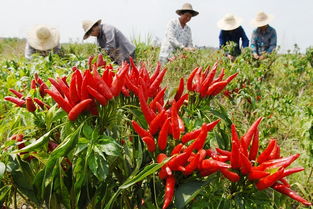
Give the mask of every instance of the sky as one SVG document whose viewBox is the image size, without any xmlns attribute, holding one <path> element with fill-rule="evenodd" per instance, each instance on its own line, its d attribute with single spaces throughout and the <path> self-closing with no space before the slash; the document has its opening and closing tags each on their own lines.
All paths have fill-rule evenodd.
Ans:
<svg viewBox="0 0 313 209">
<path fill-rule="evenodd" d="M 115 26 L 130 39 L 135 39 L 143 41 L 163 39 L 167 23 L 172 19 L 178 17 L 175 12 L 187 0 L 93 0 L 1 0 L 0 27 L 0 37 L 12 37 L 25 38 L 29 30 L 37 24 L 47 24 L 57 28 L 60 32 L 61 36 L 61 43 L 70 42 L 82 43 L 82 37 L 84 33 L 81 24 L 82 20 L 88 19 L 93 20 L 102 19 L 102 21 Z M 216 25 L 217 21 L 223 17 L 226 13 L 231 13 L 244 18 L 242 25 L 249 39 L 254 28 L 249 22 L 255 17 L 257 12 L 262 11 L 275 16 L 274 20 L 269 24 L 276 29 L 278 37 L 278 44 L 283 52 L 294 49 L 294 44 L 298 44 L 302 51 L 313 45 L 312 27 L 313 13 L 313 0 L 236 0 L 189 0 L 195 10 L 199 11 L 200 14 L 192 19 L 188 24 L 191 27 L 194 45 L 199 46 L 218 47 L 218 40 L 219 30 Z M 86 42 L 94 42 L 95 38 L 89 38 Z"/>
</svg>

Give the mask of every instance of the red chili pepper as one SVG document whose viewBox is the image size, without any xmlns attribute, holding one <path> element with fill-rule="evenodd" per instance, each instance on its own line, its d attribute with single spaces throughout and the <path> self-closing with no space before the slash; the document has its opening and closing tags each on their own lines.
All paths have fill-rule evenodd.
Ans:
<svg viewBox="0 0 313 209">
<path fill-rule="evenodd" d="M 188 100 L 189 95 L 187 94 L 183 95 L 176 103 L 177 110 L 178 112 L 183 104 L 184 104 L 185 100 Z"/>
<path fill-rule="evenodd" d="M 241 168 L 240 166 L 241 173 L 244 175 L 247 175 L 250 171 L 252 167 L 250 160 L 241 152 L 239 152 Z"/>
<path fill-rule="evenodd" d="M 264 168 L 262 169 L 267 169 L 283 167 L 285 168 L 287 167 L 293 162 L 301 155 L 299 154 L 295 154 L 284 158 L 275 159 L 266 161 L 259 165 L 259 167 Z"/>
<path fill-rule="evenodd" d="M 9 90 L 19 98 L 21 99 L 23 96 L 23 94 L 11 88 Z"/>
<path fill-rule="evenodd" d="M 94 97 L 102 106 L 105 106 L 107 103 L 107 99 L 101 94 L 96 90 L 92 88 L 92 87 L 88 85 L 87 87 L 88 93 Z"/>
<path fill-rule="evenodd" d="M 278 180 L 285 185 L 285 186 L 290 188 L 290 184 L 288 182 L 286 178 L 282 178 Z"/>
<path fill-rule="evenodd" d="M 150 133 L 141 127 L 136 121 L 132 120 L 132 125 L 137 134 L 142 138 L 146 136 L 148 136 L 152 137 Z"/>
<path fill-rule="evenodd" d="M 146 143 L 148 151 L 150 152 L 154 152 L 156 148 L 156 146 L 153 138 L 149 136 L 146 136 L 141 139 Z"/>
<path fill-rule="evenodd" d="M 124 84 L 124 79 L 127 72 L 129 68 L 129 65 L 127 64 L 123 66 L 118 72 L 113 79 L 111 88 L 110 88 L 113 95 L 114 96 L 116 97 L 117 96 L 120 94 L 122 87 Z"/>
<path fill-rule="evenodd" d="M 71 103 L 69 91 L 69 89 L 67 85 L 61 78 L 57 78 L 57 81 L 63 93 L 64 96 L 65 94 L 65 96 L 70 102 Z"/>
<path fill-rule="evenodd" d="M 90 70 L 92 65 L 92 64 L 94 57 L 95 56 L 90 56 L 88 59 L 88 66 Z"/>
<path fill-rule="evenodd" d="M 232 145 L 231 158 L 231 167 L 235 169 L 238 168 L 240 168 L 241 165 L 240 160 L 240 155 L 239 146 L 237 142 L 236 141 L 232 141 Z"/>
<path fill-rule="evenodd" d="M 62 89 L 57 81 L 52 78 L 48 78 L 48 79 L 50 82 L 63 97 L 64 95 L 64 94 L 62 90 Z"/>
<path fill-rule="evenodd" d="M 99 67 L 101 67 L 104 66 L 102 67 L 106 66 L 106 62 L 104 61 L 103 56 L 102 54 L 99 54 L 97 58 L 97 66 Z"/>
<path fill-rule="evenodd" d="M 164 124 L 163 124 L 159 133 L 158 140 L 158 145 L 160 150 L 164 150 L 166 148 L 167 144 L 168 131 L 170 127 L 170 123 L 169 125 L 170 120 L 169 118 L 165 120 Z"/>
<path fill-rule="evenodd" d="M 197 167 L 199 163 L 200 154 L 197 154 L 194 158 L 185 168 L 184 175 L 188 175 L 192 174 L 192 173 Z"/>
<path fill-rule="evenodd" d="M 26 100 L 25 104 L 26 102 L 26 109 L 30 112 L 34 112 L 36 109 L 36 107 L 32 99 L 33 98 L 27 97 Z"/>
<path fill-rule="evenodd" d="M 197 72 L 199 68 L 195 68 L 191 73 L 188 78 L 187 81 L 187 87 L 188 91 L 194 91 L 193 85 L 193 81 L 194 77 Z"/>
<path fill-rule="evenodd" d="M 77 70 L 73 73 L 76 74 L 76 89 L 77 95 L 80 100 L 81 97 L 81 89 L 83 78 L 81 73 L 80 70 Z"/>
<path fill-rule="evenodd" d="M 195 90 L 193 91 L 199 92 L 200 90 L 201 84 L 201 80 L 202 68 L 200 67 L 199 66 L 198 70 L 195 75 L 193 79 L 192 88 L 193 89 Z"/>
<path fill-rule="evenodd" d="M 76 104 L 80 101 L 79 94 L 78 96 L 77 89 L 77 74 L 74 73 L 72 76 L 72 77 L 69 89 L 69 94 L 71 103 L 75 105 Z"/>
<path fill-rule="evenodd" d="M 175 101 L 178 101 L 182 95 L 182 94 L 184 90 L 184 79 L 182 78 L 181 77 L 180 81 L 177 91 L 174 97 Z"/>
<path fill-rule="evenodd" d="M 238 136 L 235 125 L 233 124 L 231 125 L 232 141 L 231 158 L 231 164 L 232 168 L 240 168 L 241 165 L 240 160 L 240 146 Z"/>
<path fill-rule="evenodd" d="M 268 160 L 276 159 L 280 157 L 280 149 L 277 143 L 276 143 L 271 153 L 270 154 L 269 153 Z"/>
<path fill-rule="evenodd" d="M 203 82 L 202 82 L 200 90 L 200 94 L 202 97 L 206 96 L 206 91 L 207 93 L 208 88 L 211 84 L 213 80 L 216 73 L 217 65 L 217 61 L 213 66 L 211 71 L 208 74 Z"/>
<path fill-rule="evenodd" d="M 284 185 L 277 183 L 273 185 L 272 188 L 281 193 L 286 195 L 295 200 L 307 206 L 311 206 L 312 204 L 312 203 L 306 200 L 300 196 L 294 191 Z"/>
<path fill-rule="evenodd" d="M 68 115 L 69 120 L 73 121 L 77 119 L 77 118 L 81 113 L 82 112 L 87 108 L 90 103 L 91 105 L 92 99 L 87 99 L 85 100 L 84 100 L 74 106 L 71 110 Z"/>
<path fill-rule="evenodd" d="M 191 153 L 192 152 L 184 152 L 182 153 L 181 153 L 171 159 L 168 163 L 168 165 L 171 169 L 172 170 L 176 170 L 176 171 L 180 169 L 180 167 L 184 165 L 187 161 Z"/>
<path fill-rule="evenodd" d="M 270 173 L 265 171 L 254 169 L 254 167 L 252 167 L 252 169 L 250 171 L 248 175 L 248 179 L 252 181 L 253 180 L 257 180 L 269 175 L 270 175 Z"/>
<path fill-rule="evenodd" d="M 177 140 L 180 138 L 180 132 L 178 118 L 178 113 L 176 105 L 176 101 L 174 100 L 172 104 L 171 111 L 171 126 L 173 138 Z"/>
<path fill-rule="evenodd" d="M 277 172 L 276 172 L 272 174 L 262 178 L 256 183 L 256 186 L 258 190 L 263 190 L 271 186 L 277 181 L 281 178 L 284 172 L 284 168 L 279 169 Z"/>
<path fill-rule="evenodd" d="M 255 160 L 258 153 L 259 143 L 259 133 L 258 128 L 256 128 L 253 138 L 252 144 L 250 149 L 249 156 L 249 160 L 253 160 L 253 161 Z"/>
<path fill-rule="evenodd" d="M 305 169 L 302 167 L 295 167 L 297 168 L 293 168 L 285 170 L 284 171 L 284 172 L 282 176 L 285 177 L 297 172 L 303 171 Z"/>
<path fill-rule="evenodd" d="M 39 87 L 39 92 L 42 98 L 43 97 L 46 95 L 46 92 L 43 90 L 48 89 L 47 85 L 44 83 L 42 83 Z"/>
<path fill-rule="evenodd" d="M 149 125 L 154 118 L 155 116 L 155 113 L 151 110 L 146 101 L 144 97 L 143 89 L 140 86 L 139 91 L 139 96 L 138 94 L 140 106 L 145 118 L 148 123 Z"/>
<path fill-rule="evenodd" d="M 31 89 L 36 89 L 37 87 L 36 81 L 33 79 L 31 82 L 31 87 L 30 85 Z"/>
<path fill-rule="evenodd" d="M 224 176 L 232 182 L 238 182 L 240 179 L 240 177 L 237 173 L 233 172 L 226 168 L 224 168 L 220 169 L 220 170 Z"/>
<path fill-rule="evenodd" d="M 202 149 L 205 143 L 205 141 L 207 137 L 207 133 L 208 133 L 206 124 L 204 123 L 201 128 L 201 132 L 200 133 L 194 142 L 195 143 L 195 147 L 193 147 L 197 150 L 198 150 Z"/>
<path fill-rule="evenodd" d="M 15 104 L 20 107 L 23 107 L 25 105 L 25 101 L 21 99 L 10 96 L 6 96 L 3 98 L 7 101 L 9 101 Z"/>
<path fill-rule="evenodd" d="M 91 85 L 91 87 L 92 87 L 97 90 L 104 96 L 109 100 L 111 100 L 113 97 L 114 96 L 110 88 L 107 84 L 102 78 L 96 69 L 93 69 L 93 71 L 94 79 L 96 83 L 95 87 Z"/>
<path fill-rule="evenodd" d="M 71 104 L 66 101 L 61 95 L 54 92 L 48 89 L 46 89 L 45 92 L 49 94 L 62 109 L 68 113 L 70 112 L 72 108 Z"/>
<path fill-rule="evenodd" d="M 179 115 L 177 115 L 178 117 L 178 123 L 179 129 L 181 133 L 185 132 L 185 127 L 184 122 Z"/>
<path fill-rule="evenodd" d="M 226 87 L 227 83 L 226 81 L 218 81 L 220 82 L 213 83 L 208 89 L 206 93 L 207 96 L 216 96 L 218 94 Z"/>
<path fill-rule="evenodd" d="M 262 120 L 263 118 L 261 117 L 257 119 L 251 126 L 242 138 L 242 139 L 245 143 L 245 144 L 248 148 L 250 144 L 253 136 L 256 133 L 256 129 L 258 128 L 258 126 Z"/>
<path fill-rule="evenodd" d="M 275 146 L 276 142 L 277 143 L 275 139 L 271 139 L 266 149 L 258 156 L 257 161 L 257 162 L 261 164 L 262 163 L 266 161 L 268 159 L 269 155 L 272 151 Z"/>
<path fill-rule="evenodd" d="M 176 154 L 180 153 L 184 145 L 181 143 L 177 145 L 173 148 L 173 149 L 171 153 L 171 157 L 172 156 Z"/>
<path fill-rule="evenodd" d="M 201 162 L 201 170 L 206 170 L 206 169 L 210 170 L 211 169 L 215 169 L 219 170 L 223 168 L 230 168 L 231 166 L 225 163 L 217 161 L 218 160 L 210 159 L 206 159 Z"/>
<path fill-rule="evenodd" d="M 151 122 L 149 125 L 149 130 L 152 135 L 156 134 L 159 131 L 162 126 L 164 122 L 167 118 L 165 114 L 165 110 L 163 110 L 163 111 L 156 115 L 156 116 Z"/>
<path fill-rule="evenodd" d="M 214 80 L 212 83 L 212 84 L 218 82 L 222 81 L 223 78 L 225 74 L 224 70 L 225 72 L 225 70 L 226 69 L 222 68 L 220 73 L 218 77 L 215 79 Z"/>
<path fill-rule="evenodd" d="M 238 75 L 238 72 L 230 76 L 226 79 L 226 82 L 229 83 Z"/>
<path fill-rule="evenodd" d="M 126 97 L 130 97 L 130 91 L 124 86 L 123 85 L 121 91 L 124 96 Z"/>
<path fill-rule="evenodd" d="M 130 80 L 128 75 L 126 75 L 125 78 L 125 83 L 126 87 L 130 90 L 137 96 L 138 96 L 138 91 L 139 91 L 137 86 Z"/>
<path fill-rule="evenodd" d="M 152 97 L 154 97 L 155 96 L 157 92 L 156 93 L 155 89 L 158 89 L 162 81 L 167 70 L 168 69 L 163 69 L 159 74 L 157 77 L 151 84 L 148 91 L 149 92 L 149 96 Z"/>
<path fill-rule="evenodd" d="M 172 202 L 175 190 L 175 185 L 176 181 L 174 176 L 169 176 L 168 178 L 167 176 L 165 190 L 164 201 L 162 209 L 166 209 L 171 203 Z"/>
<path fill-rule="evenodd" d="M 160 62 L 158 62 L 154 71 L 151 77 L 150 78 L 150 82 L 152 82 L 156 79 L 160 72 L 161 66 Z"/>
<path fill-rule="evenodd" d="M 37 98 L 32 99 L 38 104 L 41 108 L 42 109 L 44 110 L 45 108 L 50 109 L 50 106 L 45 103 L 39 99 Z"/>
<path fill-rule="evenodd" d="M 197 138 L 201 131 L 201 128 L 197 129 L 193 131 L 189 132 L 182 136 L 182 143 L 184 143 L 184 144 L 193 139 Z M 212 130 L 220 121 L 220 119 L 217 120 L 212 122 L 208 124 L 206 124 L 207 128 L 207 130 L 208 132 Z"/>
<path fill-rule="evenodd" d="M 172 171 L 171 170 L 166 163 L 161 169 L 159 173 L 160 180 L 161 179 L 165 179 L 167 177 L 172 175 Z M 157 163 L 160 163 L 164 161 L 167 157 L 164 153 L 160 153 L 157 157 Z"/>
<path fill-rule="evenodd" d="M 221 148 L 216 148 L 216 151 L 221 154 L 226 156 L 231 157 L 231 152 L 225 150 L 219 149 Z"/>
</svg>

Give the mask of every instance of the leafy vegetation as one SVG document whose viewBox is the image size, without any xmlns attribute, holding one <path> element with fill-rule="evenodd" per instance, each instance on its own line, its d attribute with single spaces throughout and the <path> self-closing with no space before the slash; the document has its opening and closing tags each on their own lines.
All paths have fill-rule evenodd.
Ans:
<svg viewBox="0 0 313 209">
<path fill-rule="evenodd" d="M 162 208 L 165 182 L 159 179 L 158 172 L 167 161 L 156 163 L 156 153 L 149 152 L 145 144 L 131 126 L 131 121 L 136 120 L 145 130 L 149 127 L 141 109 L 139 99 L 134 95 L 128 97 L 119 95 L 100 108 L 98 117 L 85 113 L 74 122 L 69 121 L 66 114 L 49 96 L 41 97 L 38 88 L 32 89 L 31 83 L 36 73 L 51 88 L 48 78 L 67 77 L 67 83 L 71 80 L 74 66 L 82 70 L 89 68 L 88 57 L 100 53 L 94 44 L 64 44 L 61 56 L 51 54 L 46 57 L 35 57 L 30 61 L 23 58 L 23 43 L 18 40 L 1 41 L 0 120 L 0 203 L 8 207 L 16 207 L 19 202 L 27 202 L 35 208 Z M 218 61 L 218 70 L 225 68 L 225 78 L 238 72 L 237 76 L 222 93 L 212 98 L 202 100 L 194 92 L 189 92 L 189 103 L 183 106 L 180 114 L 185 124 L 186 132 L 199 128 L 205 122 L 211 122 L 220 118 L 221 122 L 208 135 L 204 149 L 217 148 L 231 150 L 231 123 L 236 124 L 238 135 L 242 137 L 257 118 L 264 117 L 259 129 L 261 150 L 266 149 L 269 139 L 276 138 L 281 150 L 281 156 L 288 156 L 300 153 L 299 159 L 294 163 L 296 167 L 302 166 L 306 170 L 287 177 L 292 189 L 309 201 L 313 201 L 312 165 L 313 161 L 313 113 L 312 109 L 313 49 L 309 47 L 305 54 L 301 54 L 296 45 L 294 50 L 284 54 L 271 53 L 265 60 L 257 61 L 252 58 L 251 53 L 248 48 L 233 62 L 229 61 L 222 50 L 216 51 L 205 49 L 192 52 L 178 52 L 175 59 L 164 66 L 167 70 L 161 87 L 167 87 L 164 99 L 169 108 L 176 93 L 180 78 L 187 80 L 192 70 L 199 66 L 205 69 Z M 170 207 L 179 208 L 303 208 L 301 204 L 271 189 L 259 191 L 250 183 L 244 179 L 235 183 L 228 181 L 220 172 L 201 178 L 197 172 L 187 177 L 175 171 L 176 182 L 174 203 Z M 156 70 L 159 48 L 137 41 L 136 62 L 138 68 L 145 67 L 151 75 Z M 52 108 L 30 112 L 25 108 L 16 107 L 4 100 L 4 96 L 12 96 L 10 88 L 20 91 L 25 97 L 40 98 Z M 179 143 L 172 139 L 164 152 L 168 154 Z M 20 141 L 11 136 L 24 135 Z M 108 67 L 111 60 L 105 57 Z M 9 46 L 20 51 L 8 50 Z M 118 66 L 113 65 L 113 70 L 117 70 Z M 57 145 L 53 150 L 51 145 Z M 100 72 L 106 69 L 100 68 Z"/>
</svg>

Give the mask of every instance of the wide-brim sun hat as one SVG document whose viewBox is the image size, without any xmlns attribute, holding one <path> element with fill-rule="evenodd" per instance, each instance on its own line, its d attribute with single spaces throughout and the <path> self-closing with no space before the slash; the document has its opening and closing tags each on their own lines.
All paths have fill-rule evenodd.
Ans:
<svg viewBox="0 0 313 209">
<path fill-rule="evenodd" d="M 260 27 L 264 26 L 268 24 L 273 20 L 274 16 L 272 15 L 267 14 L 264 12 L 258 12 L 255 18 L 251 20 L 251 24 L 252 24 L 256 27 Z"/>
<path fill-rule="evenodd" d="M 46 25 L 37 25 L 28 33 L 27 37 L 27 41 L 30 46 L 38 50 L 43 51 L 49 50 L 54 48 L 59 45 L 60 39 L 60 34 L 58 30 L 56 28 L 50 27 Z"/>
<path fill-rule="evenodd" d="M 83 40 L 87 39 L 90 35 L 90 31 L 92 28 L 94 26 L 101 23 L 101 19 L 100 19 L 96 21 L 88 20 L 86 20 L 82 21 L 82 26 L 85 33 L 83 37 Z"/>
<path fill-rule="evenodd" d="M 176 10 L 176 12 L 179 16 L 180 15 L 184 12 L 190 12 L 192 14 L 192 18 L 193 17 L 199 14 L 199 12 L 194 10 L 193 9 L 191 4 L 190 3 L 187 3 L 183 4 L 181 9 Z"/>
<path fill-rule="evenodd" d="M 237 28 L 241 25 L 242 21 L 242 18 L 236 16 L 232 14 L 226 14 L 224 17 L 217 22 L 217 26 L 222 30 L 228 31 L 233 30 Z"/>
</svg>

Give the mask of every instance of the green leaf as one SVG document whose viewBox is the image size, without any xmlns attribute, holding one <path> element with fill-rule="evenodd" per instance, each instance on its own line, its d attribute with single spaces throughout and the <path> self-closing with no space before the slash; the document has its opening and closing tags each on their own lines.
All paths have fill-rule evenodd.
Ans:
<svg viewBox="0 0 313 209">
<path fill-rule="evenodd" d="M 192 181 L 194 182 L 189 182 L 181 185 L 176 189 L 175 194 L 175 205 L 178 209 L 183 208 L 195 197 L 200 193 L 203 188 L 208 182 L 198 181 Z"/>
<path fill-rule="evenodd" d="M 161 163 L 154 163 L 145 167 L 144 169 L 135 176 L 132 176 L 125 181 L 119 188 L 122 189 L 126 189 L 131 186 L 140 181 L 141 181 L 148 176 L 154 173 L 159 169 L 172 158 L 168 158 Z"/>
<path fill-rule="evenodd" d="M 121 154 L 121 147 L 114 139 L 110 137 L 107 137 L 99 140 L 99 144 L 97 145 L 98 149 L 105 153 L 106 154 L 110 156 L 120 156 Z"/>
<path fill-rule="evenodd" d="M 88 164 L 89 168 L 93 174 L 97 177 L 99 181 L 104 181 L 106 178 L 109 172 L 109 169 L 108 164 L 104 156 L 102 156 L 94 152 L 93 152 L 88 159 Z"/>
<path fill-rule="evenodd" d="M 11 189 L 13 187 L 11 185 L 7 185 L 3 187 L 0 189 L 0 203 L 4 202 L 5 199 L 7 195 Z"/>
<path fill-rule="evenodd" d="M 1 180 L 5 172 L 6 168 L 6 167 L 4 163 L 0 161 L 0 180 Z"/>
<path fill-rule="evenodd" d="M 12 153 L 14 153 L 17 154 L 15 153 L 28 152 L 33 151 L 38 148 L 39 148 L 43 145 L 47 143 L 49 139 L 49 137 L 51 133 L 54 129 L 51 130 L 42 136 L 37 140 L 31 144 L 30 144 L 27 146 L 21 149 L 17 150 Z"/>
<path fill-rule="evenodd" d="M 92 136 L 93 132 L 93 128 L 88 125 L 84 125 L 83 130 L 83 134 L 85 138 L 90 139 Z"/>
</svg>

